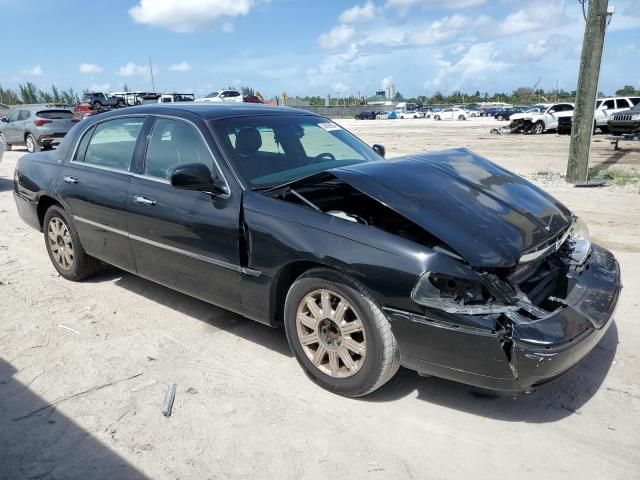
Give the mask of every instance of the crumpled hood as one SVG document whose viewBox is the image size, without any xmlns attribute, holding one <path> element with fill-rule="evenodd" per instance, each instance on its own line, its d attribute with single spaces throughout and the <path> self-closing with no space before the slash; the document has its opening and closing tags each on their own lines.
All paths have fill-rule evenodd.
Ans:
<svg viewBox="0 0 640 480">
<path fill-rule="evenodd" d="M 447 244 L 475 267 L 510 267 L 516 264 L 522 254 L 534 249 L 567 228 L 571 221 L 571 212 L 551 196 L 529 182 L 465 148 L 407 156 L 391 160 L 359 164 L 330 170 L 333 175 L 406 217 Z"/>
</svg>

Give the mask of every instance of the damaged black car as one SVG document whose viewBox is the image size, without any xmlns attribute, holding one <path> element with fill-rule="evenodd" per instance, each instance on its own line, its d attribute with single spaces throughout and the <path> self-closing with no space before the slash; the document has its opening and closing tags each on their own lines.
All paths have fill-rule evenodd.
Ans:
<svg viewBox="0 0 640 480">
<path fill-rule="evenodd" d="M 393 377 L 399 366 L 492 390 L 511 392 L 526 391 L 566 373 L 592 350 L 610 326 L 621 287 L 618 262 L 609 251 L 591 242 L 586 226 L 562 204 L 531 183 L 466 149 L 456 149 L 385 160 L 382 145 L 370 147 L 329 119 L 303 111 L 259 105 L 141 105 L 82 121 L 69 132 L 58 150 L 25 155 L 16 166 L 14 196 L 21 217 L 42 232 L 48 255 L 61 277 L 78 282 L 109 264 L 274 327 L 283 327 L 295 357 L 312 381 L 333 392 L 354 397 L 371 393 Z"/>
</svg>

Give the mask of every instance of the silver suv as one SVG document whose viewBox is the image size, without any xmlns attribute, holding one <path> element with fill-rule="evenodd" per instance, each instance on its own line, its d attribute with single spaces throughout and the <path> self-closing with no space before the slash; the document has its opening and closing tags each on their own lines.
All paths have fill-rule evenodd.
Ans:
<svg viewBox="0 0 640 480">
<path fill-rule="evenodd" d="M 6 144 L 6 149 L 11 150 L 12 146 L 26 146 L 30 153 L 39 151 L 44 148 L 49 148 L 60 143 L 68 131 L 78 120 L 70 109 L 41 106 L 39 107 L 25 107 L 14 110 L 0 122 L 0 133 L 1 141 Z"/>
</svg>

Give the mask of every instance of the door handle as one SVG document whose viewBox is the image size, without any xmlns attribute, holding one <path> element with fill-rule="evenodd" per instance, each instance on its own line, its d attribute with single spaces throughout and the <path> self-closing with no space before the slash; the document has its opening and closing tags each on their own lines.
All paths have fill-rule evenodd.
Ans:
<svg viewBox="0 0 640 480">
<path fill-rule="evenodd" d="M 155 206 L 156 202 L 156 200 L 152 198 L 144 196 L 139 195 L 135 195 L 137 196 L 134 196 L 134 201 L 139 204 L 150 206 Z"/>
<path fill-rule="evenodd" d="M 63 179 L 65 183 L 73 184 L 77 184 L 79 181 L 76 177 L 70 176 L 65 176 Z"/>
</svg>

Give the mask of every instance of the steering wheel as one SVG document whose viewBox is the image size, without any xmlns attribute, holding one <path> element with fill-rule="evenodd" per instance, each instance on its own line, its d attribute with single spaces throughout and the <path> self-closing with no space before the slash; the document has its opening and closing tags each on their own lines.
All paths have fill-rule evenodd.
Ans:
<svg viewBox="0 0 640 480">
<path fill-rule="evenodd" d="M 334 161 L 336 160 L 335 156 L 331 153 L 327 152 L 322 152 L 313 158 L 317 161 L 321 161 L 326 160 Z"/>
</svg>

